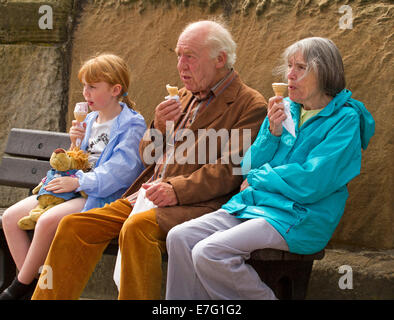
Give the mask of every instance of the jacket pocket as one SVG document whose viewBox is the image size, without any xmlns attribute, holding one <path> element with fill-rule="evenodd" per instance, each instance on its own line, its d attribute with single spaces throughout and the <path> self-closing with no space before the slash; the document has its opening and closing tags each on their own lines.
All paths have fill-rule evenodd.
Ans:
<svg viewBox="0 0 394 320">
<path fill-rule="evenodd" d="M 295 227 L 299 225 L 304 219 L 306 214 L 307 214 L 307 209 L 301 205 L 295 202 L 292 207 L 293 207 L 293 212 L 294 214 L 297 218 L 297 220 L 289 226 L 286 232 L 287 233 Z"/>
</svg>

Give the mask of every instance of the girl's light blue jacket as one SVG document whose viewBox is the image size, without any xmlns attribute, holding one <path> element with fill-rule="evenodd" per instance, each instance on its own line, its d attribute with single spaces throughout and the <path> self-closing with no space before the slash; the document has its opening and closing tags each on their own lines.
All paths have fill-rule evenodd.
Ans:
<svg viewBox="0 0 394 320">
<path fill-rule="evenodd" d="M 284 129 L 280 138 L 270 134 L 268 117 L 263 123 L 255 141 L 246 153 L 242 162 L 242 171 L 250 186 L 230 199 L 222 208 L 239 218 L 266 218 L 286 240 L 290 252 L 302 254 L 312 254 L 324 248 L 330 239 L 344 211 L 346 201 L 348 197 L 347 184 L 361 172 L 361 148 L 365 149 L 375 130 L 375 123 L 371 115 L 361 102 L 351 98 L 352 93 L 344 88 L 322 111 L 298 128 L 300 116 L 300 105 L 287 99 L 290 103 L 291 114 L 296 126 L 296 139 Z"/>
<path fill-rule="evenodd" d="M 85 173 L 79 170 L 76 174 L 79 179 L 80 186 L 77 191 L 83 190 L 88 196 L 83 212 L 95 208 L 102 207 L 107 203 L 117 200 L 143 171 L 144 167 L 139 155 L 139 144 L 146 129 L 146 125 L 143 116 L 131 109 L 125 104 L 121 102 L 122 110 L 113 123 L 111 129 L 110 140 L 97 161 L 94 170 Z M 90 112 L 85 120 L 87 125 L 85 137 L 81 144 L 81 149 L 86 151 L 92 126 L 98 115 L 98 112 Z"/>
</svg>

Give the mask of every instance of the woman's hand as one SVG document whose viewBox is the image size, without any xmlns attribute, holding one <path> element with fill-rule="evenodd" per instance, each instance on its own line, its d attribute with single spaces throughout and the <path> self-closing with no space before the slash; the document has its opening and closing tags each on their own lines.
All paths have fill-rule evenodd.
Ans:
<svg viewBox="0 0 394 320">
<path fill-rule="evenodd" d="M 269 120 L 269 124 L 271 134 L 277 136 L 281 136 L 283 131 L 283 128 L 282 123 L 286 118 L 286 116 L 284 110 L 283 97 L 274 96 L 276 97 L 270 97 L 268 104 L 268 111 L 267 115 Z"/>
<path fill-rule="evenodd" d="M 45 186 L 45 190 L 50 191 L 54 193 L 64 193 L 71 192 L 75 190 L 80 186 L 78 178 L 68 177 L 60 177 L 54 179 L 47 184 L 47 186 Z"/>
<path fill-rule="evenodd" d="M 71 142 L 71 147 L 75 147 L 77 139 L 81 139 L 79 140 L 82 141 L 85 135 L 86 129 L 86 123 L 83 123 L 83 126 L 79 126 L 81 125 L 75 120 L 72 121 L 72 126 L 70 129 L 69 134 Z"/>
<path fill-rule="evenodd" d="M 240 190 L 241 191 L 242 191 L 248 187 L 249 187 L 249 184 L 246 178 L 241 185 Z"/>
</svg>

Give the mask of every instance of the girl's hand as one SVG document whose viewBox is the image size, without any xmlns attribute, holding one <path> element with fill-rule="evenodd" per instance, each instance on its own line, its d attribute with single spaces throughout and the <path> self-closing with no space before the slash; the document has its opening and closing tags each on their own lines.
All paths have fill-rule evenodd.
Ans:
<svg viewBox="0 0 394 320">
<path fill-rule="evenodd" d="M 76 142 L 78 138 L 82 141 L 85 135 L 86 129 L 86 123 L 83 123 L 83 127 L 82 128 L 76 120 L 73 120 L 72 122 L 72 126 L 70 129 L 69 134 L 71 142 L 71 147 L 75 147 L 76 146 Z"/>
<path fill-rule="evenodd" d="M 284 113 L 283 97 L 279 97 L 275 96 L 276 97 L 271 97 L 269 100 L 268 107 L 268 111 L 267 115 L 269 120 L 269 124 L 271 134 L 277 136 L 281 136 L 281 135 L 283 131 L 282 123 L 286 118 L 285 111 Z"/>
<path fill-rule="evenodd" d="M 54 179 L 47 184 L 47 186 L 45 186 L 45 190 L 50 191 L 54 193 L 64 193 L 71 192 L 75 190 L 79 187 L 79 182 L 78 178 L 68 177 L 60 177 Z"/>
</svg>

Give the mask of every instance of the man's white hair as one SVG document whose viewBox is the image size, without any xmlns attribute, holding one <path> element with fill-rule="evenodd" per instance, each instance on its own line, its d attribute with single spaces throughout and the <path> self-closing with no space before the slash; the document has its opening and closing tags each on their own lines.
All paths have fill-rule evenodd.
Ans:
<svg viewBox="0 0 394 320">
<path fill-rule="evenodd" d="M 229 69 L 233 68 L 236 61 L 236 44 L 233 39 L 223 22 L 211 20 L 203 20 L 201 21 L 193 22 L 186 26 L 182 33 L 183 34 L 187 32 L 195 31 L 196 29 L 205 28 L 207 33 L 206 40 L 206 45 L 208 45 L 211 50 L 211 57 L 214 58 L 218 56 L 220 52 L 225 52 L 227 57 L 226 67 Z"/>
</svg>

